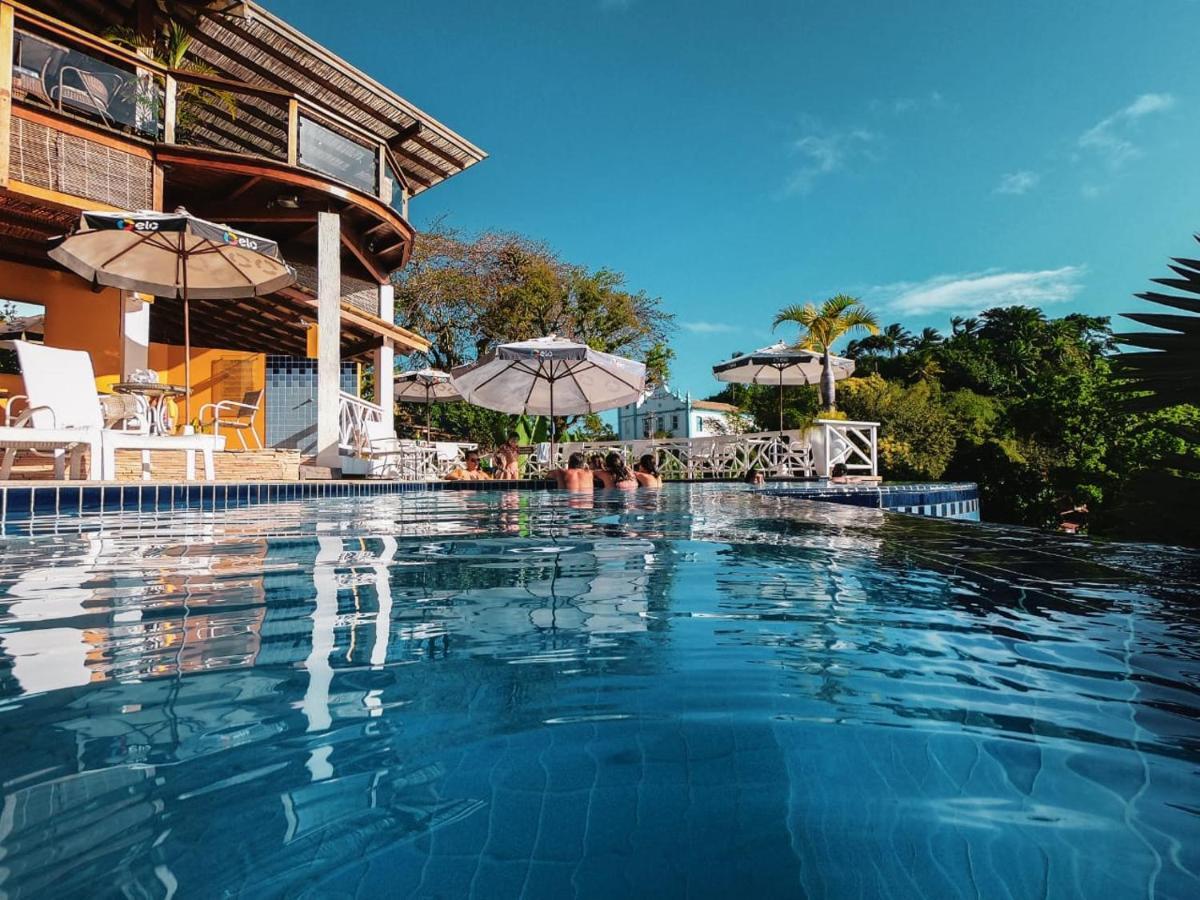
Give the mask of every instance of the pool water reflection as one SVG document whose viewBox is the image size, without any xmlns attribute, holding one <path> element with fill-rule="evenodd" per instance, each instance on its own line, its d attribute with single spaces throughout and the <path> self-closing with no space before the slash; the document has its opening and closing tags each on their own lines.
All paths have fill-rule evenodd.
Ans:
<svg viewBox="0 0 1200 900">
<path fill-rule="evenodd" d="M 1197 896 L 1200 892 L 1198 557 L 1157 547 L 1143 550 L 753 495 L 740 489 L 678 486 L 656 493 L 575 498 L 554 493 L 455 493 L 287 503 L 222 512 L 98 518 L 68 532 L 7 540 L 0 568 L 0 891 L 9 897 L 410 896 L 418 897 L 809 896 Z"/>
</svg>

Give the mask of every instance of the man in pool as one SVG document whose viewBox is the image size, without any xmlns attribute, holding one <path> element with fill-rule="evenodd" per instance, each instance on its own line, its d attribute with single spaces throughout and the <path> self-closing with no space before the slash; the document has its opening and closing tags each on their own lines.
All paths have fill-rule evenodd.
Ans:
<svg viewBox="0 0 1200 900">
<path fill-rule="evenodd" d="M 471 450 L 466 453 L 464 465 L 454 468 L 447 476 L 445 480 L 456 481 L 491 480 L 491 476 L 481 468 L 479 452 L 475 450 Z"/>
<path fill-rule="evenodd" d="M 558 483 L 559 488 L 576 493 L 591 493 L 594 488 L 594 477 L 583 453 L 575 452 L 569 456 L 567 469 L 557 469 L 551 473 Z"/>
</svg>

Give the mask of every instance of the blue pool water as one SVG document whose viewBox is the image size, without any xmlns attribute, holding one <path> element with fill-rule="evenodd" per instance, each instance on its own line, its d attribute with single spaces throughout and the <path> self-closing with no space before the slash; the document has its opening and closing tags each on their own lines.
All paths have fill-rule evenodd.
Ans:
<svg viewBox="0 0 1200 900">
<path fill-rule="evenodd" d="M 1176 550 L 1126 547 L 753 494 L 733 487 L 678 486 L 655 492 L 579 499 L 556 493 L 463 492 L 282 503 L 212 513 L 111 514 L 41 526 L 41 534 L 5 540 L 0 573 L 0 895 L 27 897 L 1056 897 L 1200 897 L 1200 557 Z"/>
</svg>

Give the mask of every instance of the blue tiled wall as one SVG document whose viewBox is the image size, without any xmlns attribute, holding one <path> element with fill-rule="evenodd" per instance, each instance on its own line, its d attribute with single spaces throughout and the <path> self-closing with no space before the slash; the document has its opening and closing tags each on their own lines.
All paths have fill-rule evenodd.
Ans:
<svg viewBox="0 0 1200 900">
<path fill-rule="evenodd" d="M 265 371 L 266 441 L 268 447 L 299 449 L 303 455 L 315 452 L 316 428 L 317 360 L 299 357 L 267 355 Z M 354 363 L 342 362 L 341 390 L 357 395 L 357 369 Z"/>
</svg>

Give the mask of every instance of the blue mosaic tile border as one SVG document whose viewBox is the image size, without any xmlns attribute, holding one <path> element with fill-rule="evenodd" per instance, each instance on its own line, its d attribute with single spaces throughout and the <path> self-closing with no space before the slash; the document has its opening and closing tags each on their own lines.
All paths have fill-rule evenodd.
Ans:
<svg viewBox="0 0 1200 900">
<path fill-rule="evenodd" d="M 306 499 L 371 496 L 436 491 L 542 490 L 556 488 L 555 481 L 530 479 L 526 480 L 471 482 L 408 482 L 360 480 L 233 483 L 196 482 L 181 484 L 136 483 L 95 485 L 49 483 L 0 486 L 0 534 L 7 534 L 9 524 L 19 525 L 21 533 L 34 521 L 67 518 L 89 513 L 125 510 L 133 512 L 168 512 L 178 509 L 221 510 L 253 504 Z M 973 484 L 832 485 L 828 482 L 794 481 L 786 487 L 767 487 L 762 494 L 808 499 L 936 517 L 979 519 L 978 488 Z M 692 483 L 729 483 L 725 480 L 702 479 Z"/>
<path fill-rule="evenodd" d="M 773 495 L 836 503 L 932 517 L 978 520 L 980 516 L 979 491 L 975 483 L 905 483 L 876 485 L 858 484 L 836 485 L 826 482 L 785 488 L 766 488 L 762 493 Z"/>
<path fill-rule="evenodd" d="M 195 482 L 183 484 L 133 483 L 95 485 L 45 484 L 0 486 L 0 534 L 9 522 L 27 524 L 32 520 L 69 517 L 87 513 L 126 510 L 134 512 L 167 512 L 177 509 L 219 510 L 253 504 L 305 499 L 369 496 L 434 491 L 493 490 L 541 490 L 555 487 L 555 482 L 544 480 L 466 482 L 340 481 L 256 482 L 251 483 Z"/>
</svg>

